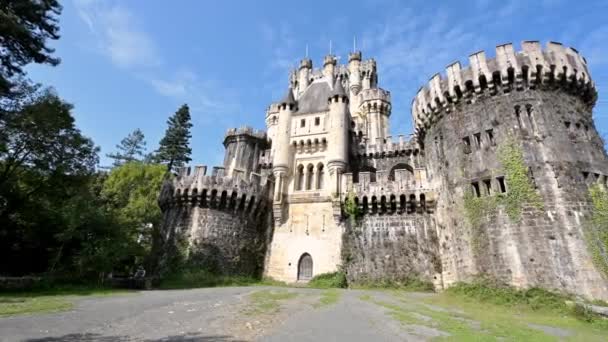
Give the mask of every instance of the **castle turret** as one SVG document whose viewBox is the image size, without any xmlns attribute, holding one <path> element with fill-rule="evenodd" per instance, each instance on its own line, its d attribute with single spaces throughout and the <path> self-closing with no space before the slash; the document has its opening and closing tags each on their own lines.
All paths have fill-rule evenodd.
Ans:
<svg viewBox="0 0 608 342">
<path fill-rule="evenodd" d="M 386 138 L 389 134 L 389 119 L 391 111 L 391 101 L 390 92 L 387 91 L 380 88 L 375 88 L 371 89 L 366 89 L 362 90 L 359 97 L 360 102 L 360 111 L 367 119 L 366 135 L 370 144 L 375 144 L 377 145 L 384 144 Z"/>
<path fill-rule="evenodd" d="M 300 64 L 298 74 L 298 87 L 297 91 L 298 95 L 304 92 L 310 83 L 311 79 L 311 74 L 313 66 L 312 60 L 308 58 L 305 58 L 300 61 Z"/>
<path fill-rule="evenodd" d="M 358 95 L 359 91 L 360 91 L 362 86 L 361 82 L 360 71 L 361 61 L 362 55 L 360 51 L 355 51 L 357 52 L 350 53 L 349 56 L 348 71 L 349 69 L 349 88 L 351 95 L 351 99 L 354 96 Z"/>
<path fill-rule="evenodd" d="M 244 127 L 237 129 L 229 129 L 226 134 L 223 144 L 225 148 L 224 168 L 227 175 L 236 178 L 240 176 L 244 179 L 249 179 L 251 172 L 257 172 L 260 151 L 264 150 L 268 148 L 268 141 L 264 132 L 255 130 L 250 127 Z"/>
<path fill-rule="evenodd" d="M 349 99 L 343 86 L 340 79 L 337 79 L 328 99 L 329 103 L 329 116 L 330 126 L 329 131 L 332 133 L 329 135 L 328 156 L 328 164 L 331 180 L 331 184 L 337 187 L 332 189 L 332 193 L 340 193 L 339 187 L 340 183 L 339 175 L 344 172 L 348 159 L 348 133 L 349 129 L 348 110 Z"/>
<path fill-rule="evenodd" d="M 280 206 L 282 205 L 282 198 L 287 186 L 286 180 L 290 163 L 290 127 L 292 114 L 296 109 L 296 102 L 294 98 L 292 88 L 289 88 L 286 94 L 279 104 L 278 120 L 278 124 L 274 146 L 273 172 L 275 179 L 275 183 L 274 202 Z M 280 216 L 274 218 L 280 219 Z"/>
<path fill-rule="evenodd" d="M 330 84 L 333 84 L 334 82 L 335 69 L 336 65 L 336 60 L 335 56 L 330 54 L 331 55 L 326 55 L 324 58 L 323 70 L 323 74 Z"/>
</svg>

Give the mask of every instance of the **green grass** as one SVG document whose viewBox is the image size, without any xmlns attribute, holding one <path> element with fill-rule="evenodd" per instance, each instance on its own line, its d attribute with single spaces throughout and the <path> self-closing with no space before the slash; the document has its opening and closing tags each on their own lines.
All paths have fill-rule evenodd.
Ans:
<svg viewBox="0 0 608 342">
<path fill-rule="evenodd" d="M 284 290 L 260 290 L 262 291 L 257 291 L 249 295 L 250 306 L 245 313 L 250 315 L 267 314 L 277 312 L 280 308 L 282 302 L 296 297 L 297 293 Z"/>
<path fill-rule="evenodd" d="M 132 293 L 134 291 L 122 290 L 93 286 L 80 285 L 76 286 L 72 285 L 59 285 L 55 287 L 47 287 L 34 289 L 29 291 L 11 292 L 0 292 L 0 317 L 10 316 L 14 315 L 53 312 L 69 310 L 73 307 L 73 301 L 79 297 L 88 296 L 103 296 Z"/>
<path fill-rule="evenodd" d="M 308 287 L 315 288 L 323 289 L 332 288 L 347 288 L 347 282 L 345 274 L 342 272 L 334 272 L 332 273 L 328 273 L 320 274 L 312 278 L 308 283 Z"/>
<path fill-rule="evenodd" d="M 488 280 L 480 280 L 471 284 L 459 283 L 440 294 L 424 296 L 417 296 L 404 291 L 393 291 L 389 292 L 399 301 L 377 300 L 368 294 L 362 295 L 360 299 L 386 308 L 389 315 L 410 330 L 414 330 L 413 325 L 424 325 L 448 333 L 450 337 L 441 337 L 436 340 L 463 341 L 479 340 L 548 341 L 562 340 L 573 341 L 605 341 L 608 334 L 608 321 L 593 314 L 583 305 L 572 305 L 570 296 L 551 292 L 541 289 L 519 290 L 511 287 L 501 286 Z M 557 336 L 529 324 L 560 329 L 568 336 Z"/>
<path fill-rule="evenodd" d="M 186 270 L 179 273 L 169 275 L 163 279 L 160 284 L 160 289 L 180 289 L 199 288 L 210 287 L 233 286 L 286 286 L 285 282 L 281 282 L 268 278 L 261 279 L 253 277 L 243 276 L 229 276 L 217 275 L 204 270 Z"/>
<path fill-rule="evenodd" d="M 319 302 L 313 305 L 316 308 L 327 306 L 337 303 L 339 301 L 341 294 L 339 290 L 335 289 L 327 289 L 322 292 L 321 297 L 319 300 Z"/>
<path fill-rule="evenodd" d="M 434 287 L 432 283 L 423 281 L 416 278 L 412 278 L 408 279 L 396 280 L 386 279 L 375 281 L 360 281 L 356 283 L 350 284 L 349 283 L 349 287 L 355 289 L 390 289 L 407 291 L 424 292 L 434 292 Z"/>
</svg>

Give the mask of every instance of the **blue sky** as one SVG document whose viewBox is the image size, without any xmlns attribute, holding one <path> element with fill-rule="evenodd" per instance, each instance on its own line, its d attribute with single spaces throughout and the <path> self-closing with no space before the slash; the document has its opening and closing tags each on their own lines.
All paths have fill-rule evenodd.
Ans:
<svg viewBox="0 0 608 342">
<path fill-rule="evenodd" d="M 602 135 L 608 132 L 608 1 L 525 0 L 427 1 L 243 1 L 198 1 L 194 0 L 154 1 L 66 0 L 60 22 L 62 39 L 52 43 L 63 62 L 57 67 L 33 66 L 28 68 L 29 76 L 35 81 L 55 87 L 61 96 L 73 104 L 78 127 L 101 147 L 102 166 L 111 162 L 105 157 L 123 137 L 138 127 L 146 134 L 149 150 L 155 149 L 166 128 L 166 120 L 183 103 L 190 104 L 193 121 L 193 164 L 221 165 L 223 157 L 222 139 L 226 129 L 247 124 L 263 129 L 265 108 L 286 91 L 288 71 L 304 56 L 306 44 L 315 67 L 319 66 L 332 41 L 334 53 L 345 62 L 355 35 L 365 58 L 372 57 L 377 60 L 380 86 L 391 91 L 393 102 L 391 129 L 393 134 L 411 133 L 410 103 L 418 88 L 453 61 L 459 60 L 466 65 L 469 54 L 481 50 L 493 57 L 495 45 L 512 41 L 518 50 L 522 40 L 558 41 L 578 49 L 587 59 L 600 95 L 595 111 L 596 126 Z"/>
</svg>

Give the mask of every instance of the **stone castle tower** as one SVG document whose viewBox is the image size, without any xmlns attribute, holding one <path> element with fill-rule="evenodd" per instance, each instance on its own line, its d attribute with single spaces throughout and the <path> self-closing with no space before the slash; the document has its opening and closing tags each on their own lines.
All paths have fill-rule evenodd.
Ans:
<svg viewBox="0 0 608 342">
<path fill-rule="evenodd" d="M 229 130 L 224 141 L 226 155 L 223 167 L 216 167 L 208 177 L 205 167 L 185 168 L 163 186 L 160 201 L 165 217 L 164 242 L 171 242 L 181 237 L 188 242 L 190 257 L 204 267 L 226 273 L 263 275 L 287 282 L 308 281 L 312 276 L 344 269 L 350 282 L 405 281 L 416 278 L 433 283 L 439 289 L 483 274 L 518 287 L 536 286 L 578 294 L 591 298 L 608 298 L 608 282 L 594 264 L 585 242 L 583 225 L 592 211 L 587 187 L 593 182 L 607 183 L 608 159 L 591 117 L 597 94 L 583 58 L 576 50 L 551 42 L 544 51 L 538 42 L 523 42 L 523 51 L 516 52 L 511 44 L 497 46 L 495 58 L 486 58 L 484 51 L 470 55 L 470 66 L 463 69 L 458 61 L 447 67 L 445 78 L 437 74 L 416 94 L 411 108 L 416 132 L 407 138 L 390 136 L 391 93 L 379 87 L 375 60 L 363 60 L 360 51 L 349 54 L 348 65 L 338 65 L 335 55 L 325 56 L 321 69 L 314 69 L 311 59 L 303 59 L 290 76 L 285 96 L 267 108 L 265 133 L 246 128 Z"/>
</svg>

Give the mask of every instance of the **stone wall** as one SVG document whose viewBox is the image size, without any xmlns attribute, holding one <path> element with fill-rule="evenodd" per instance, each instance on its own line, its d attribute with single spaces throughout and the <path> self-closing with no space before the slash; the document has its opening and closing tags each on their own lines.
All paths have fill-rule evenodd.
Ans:
<svg viewBox="0 0 608 342">
<path fill-rule="evenodd" d="M 433 283 L 440 288 L 441 266 L 438 242 L 434 220 L 430 214 L 403 214 L 389 215 L 364 215 L 359 221 L 350 221 L 343 237 L 343 243 L 342 258 L 349 282 L 356 284 L 405 281 L 416 279 Z"/>
<path fill-rule="evenodd" d="M 428 180 L 438 195 L 436 211 L 440 243 L 444 282 L 448 284 L 467 280 L 476 275 L 487 275 L 519 287 L 536 286 L 573 293 L 592 298 L 608 298 L 608 283 L 594 266 L 584 238 L 584 225 L 589 216 L 590 203 L 587 186 L 594 181 L 605 182 L 608 171 L 608 161 L 591 116 L 591 107 L 577 96 L 569 94 L 560 89 L 546 88 L 513 92 L 499 96 L 480 95 L 471 103 L 457 103 L 451 112 L 428 129 L 425 139 Z M 507 216 L 504 205 L 498 205 L 495 210 L 483 210 L 477 214 L 481 220 L 477 228 L 466 215 L 465 195 L 470 194 L 486 202 L 497 196 L 509 196 L 510 184 L 505 178 L 503 190 L 500 179 L 505 176 L 505 168 L 499 157 L 500 149 L 506 144 L 515 144 L 522 152 L 529 182 L 539 196 L 542 206 L 538 208 L 527 203 L 521 203 L 522 214 L 515 220 Z"/>
</svg>

